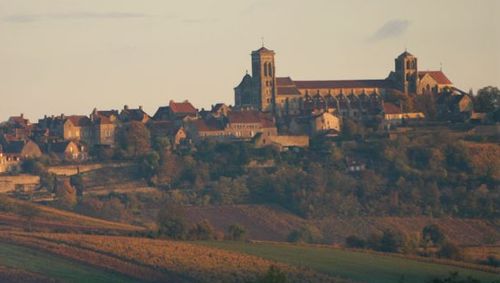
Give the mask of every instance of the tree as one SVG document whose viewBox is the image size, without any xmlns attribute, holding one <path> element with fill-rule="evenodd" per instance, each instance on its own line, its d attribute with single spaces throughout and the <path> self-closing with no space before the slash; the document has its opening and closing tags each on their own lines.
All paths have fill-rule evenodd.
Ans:
<svg viewBox="0 0 500 283">
<path fill-rule="evenodd" d="M 84 184 L 83 178 L 81 174 L 77 174 L 70 177 L 70 184 L 76 189 L 77 195 L 78 196 L 80 197 L 83 196 Z"/>
<path fill-rule="evenodd" d="M 241 177 L 236 179 L 232 179 L 227 177 L 220 177 L 220 179 L 216 182 L 213 187 L 212 192 L 214 202 L 218 204 L 231 204 L 240 203 L 246 199 L 248 194 L 248 187 L 247 189 L 245 178 Z"/>
<path fill-rule="evenodd" d="M 489 86 L 483 88 L 479 90 L 475 98 L 474 108 L 478 112 L 482 112 L 489 113 L 499 109 L 500 105 L 500 90 L 496 87 Z"/>
<path fill-rule="evenodd" d="M 359 123 L 351 119 L 345 119 L 342 125 L 342 134 L 345 138 L 350 139 L 358 138 L 360 137 L 364 137 L 365 133 L 365 130 L 363 126 Z"/>
<path fill-rule="evenodd" d="M 442 245 L 437 254 L 440 257 L 457 260 L 461 260 L 463 258 L 463 254 L 461 248 L 456 245 L 452 243 L 447 241 Z"/>
<path fill-rule="evenodd" d="M 323 237 L 320 230 L 316 227 L 311 225 L 306 225 L 298 229 L 294 230 L 289 234 L 288 239 L 289 242 L 297 242 L 312 243 L 316 243 L 320 242 L 324 238 Z"/>
<path fill-rule="evenodd" d="M 140 177 L 141 177 L 148 181 L 148 182 L 151 186 L 152 184 L 153 177 L 157 175 L 159 170 L 160 164 L 160 158 L 159 154 L 155 151 L 153 151 L 146 154 L 141 158 L 139 170 L 140 172 Z"/>
<path fill-rule="evenodd" d="M 160 210 L 158 214 L 157 221 L 158 226 L 160 235 L 163 235 L 173 239 L 184 239 L 186 236 L 186 232 L 187 232 L 184 209 L 180 206 L 173 203 L 166 203 Z"/>
<path fill-rule="evenodd" d="M 120 147 L 124 152 L 125 157 L 132 158 L 136 158 L 141 156 L 149 152 L 151 146 L 150 143 L 150 132 L 142 122 L 132 121 L 119 129 L 117 136 L 117 140 Z"/>
<path fill-rule="evenodd" d="M 346 237 L 346 243 L 347 247 L 353 248 L 357 248 L 362 249 L 366 247 L 366 241 L 363 239 L 353 235 Z"/>
<path fill-rule="evenodd" d="M 228 237 L 230 240 L 239 241 L 244 239 L 246 233 L 246 229 L 241 225 L 237 224 L 233 224 L 228 227 Z"/>
<path fill-rule="evenodd" d="M 405 242 L 404 236 L 401 232 L 393 230 L 385 230 L 383 233 L 382 237 L 380 240 L 380 251 L 385 252 L 390 252 L 392 253 L 400 251 L 400 249 L 404 246 Z"/>
<path fill-rule="evenodd" d="M 188 238 L 191 240 L 211 240 L 215 238 L 215 229 L 208 220 L 204 220 L 196 224 L 188 230 Z"/>
<path fill-rule="evenodd" d="M 74 208 L 74 207 L 77 203 L 77 197 L 76 190 L 72 185 L 71 187 L 70 181 L 69 179 L 65 179 L 62 183 L 62 185 L 57 185 L 55 193 L 57 201 L 56 202 L 59 207 L 70 210 Z"/>
<path fill-rule="evenodd" d="M 440 228 L 435 224 L 430 224 L 432 225 L 428 225 L 423 228 L 422 233 L 423 239 L 427 242 L 431 241 L 434 244 L 439 245 L 443 243 L 444 243 L 445 239 L 446 239 L 444 234 Z"/>
</svg>

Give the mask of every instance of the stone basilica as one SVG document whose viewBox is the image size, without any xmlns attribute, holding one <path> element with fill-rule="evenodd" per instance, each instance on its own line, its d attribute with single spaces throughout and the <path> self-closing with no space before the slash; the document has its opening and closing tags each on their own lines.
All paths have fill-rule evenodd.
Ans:
<svg viewBox="0 0 500 283">
<path fill-rule="evenodd" d="M 452 88 L 453 84 L 442 71 L 418 71 L 418 61 L 416 57 L 406 51 L 399 55 L 395 60 L 395 68 L 385 79 L 371 80 L 314 80 L 310 81 L 294 80 L 289 77 L 276 77 L 275 52 L 263 47 L 251 53 L 252 69 L 252 74 L 246 74 L 239 85 L 235 89 L 235 107 L 239 109 L 256 109 L 266 112 L 272 112 L 278 117 L 287 117 L 307 114 L 314 110 L 324 110 L 333 109 L 339 116 L 344 117 L 360 118 L 376 112 L 380 112 L 384 95 L 390 92 L 404 93 L 411 95 L 417 95 L 429 93 L 438 94 L 446 88 Z"/>
</svg>

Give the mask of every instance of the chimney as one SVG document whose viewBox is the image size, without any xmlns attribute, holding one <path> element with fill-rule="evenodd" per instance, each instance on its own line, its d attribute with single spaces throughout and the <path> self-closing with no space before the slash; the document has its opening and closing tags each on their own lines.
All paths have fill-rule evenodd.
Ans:
<svg viewBox="0 0 500 283">
<path fill-rule="evenodd" d="M 22 112 L 20 115 L 21 118 L 24 118 L 24 114 Z"/>
<path fill-rule="evenodd" d="M 142 105 L 139 105 L 139 110 L 142 110 L 143 109 Z"/>
<path fill-rule="evenodd" d="M 64 114 L 63 113 L 60 115 L 61 119 L 63 119 L 64 118 Z"/>
<path fill-rule="evenodd" d="M 128 105 L 124 105 L 124 110 L 128 110 L 129 109 Z"/>
</svg>

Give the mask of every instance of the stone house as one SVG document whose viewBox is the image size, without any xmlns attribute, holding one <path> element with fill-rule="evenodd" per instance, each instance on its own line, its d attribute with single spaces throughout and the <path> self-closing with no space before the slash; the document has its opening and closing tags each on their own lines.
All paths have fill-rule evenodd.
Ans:
<svg viewBox="0 0 500 283">
<path fill-rule="evenodd" d="M 185 129 L 182 125 L 179 125 L 172 121 L 156 121 L 152 120 L 147 124 L 150 131 L 152 138 L 168 138 L 169 142 L 174 148 L 179 145 L 180 145 L 183 140 L 187 139 L 187 133 Z"/>
<path fill-rule="evenodd" d="M 140 106 L 136 109 L 132 109 L 125 105 L 123 109 L 120 113 L 118 119 L 119 117 L 120 122 L 124 123 L 128 123 L 134 121 L 140 122 L 144 124 L 145 124 L 152 118 L 143 110 L 142 106 Z"/>
<path fill-rule="evenodd" d="M 61 160 L 74 161 L 80 160 L 85 160 L 87 157 L 83 147 L 78 145 L 76 142 L 70 141 L 59 141 L 61 142 L 48 143 L 44 145 L 44 152 L 48 154 L 52 153 L 59 157 Z"/>
<path fill-rule="evenodd" d="M 419 122 L 425 119 L 424 113 L 420 112 L 403 112 L 400 106 L 393 103 L 387 102 L 383 102 L 383 115 L 384 113 L 383 124 L 384 128 L 389 129 L 393 126 L 398 126 L 404 123 L 412 123 Z"/>
<path fill-rule="evenodd" d="M 200 119 L 186 124 L 187 130 L 189 135 L 193 140 L 197 140 L 205 138 L 209 138 L 217 140 L 249 140 L 253 138 L 259 133 L 261 133 L 265 136 L 270 136 L 277 135 L 277 130 L 274 119 L 268 114 L 253 110 L 245 110 L 243 111 L 232 111 L 228 113 L 227 117 L 222 117 L 218 119 L 214 117 L 209 117 L 205 119 Z"/>
<path fill-rule="evenodd" d="M 438 116 L 445 120 L 458 121 L 465 121 L 469 119 L 473 111 L 473 101 L 471 96 L 457 89 L 454 88 L 452 92 L 439 95 L 436 100 L 436 105 Z"/>
<path fill-rule="evenodd" d="M 340 118 L 332 113 L 328 112 L 321 112 L 321 113 L 313 115 L 311 119 L 311 126 L 312 134 L 317 134 L 326 133 L 331 131 L 340 132 L 341 128 L 341 125 Z"/>
<path fill-rule="evenodd" d="M 305 148 L 309 147 L 309 136 L 305 135 L 300 136 L 284 135 L 278 135 L 266 136 L 259 132 L 254 139 L 254 143 L 255 147 L 259 148 L 266 147 L 273 147 L 280 151 L 284 151 L 296 148 Z"/>
<path fill-rule="evenodd" d="M 37 141 L 42 142 L 69 140 L 91 144 L 92 140 L 92 126 L 91 121 L 87 116 L 77 115 L 66 116 L 62 114 L 59 116 L 53 116 L 49 117 L 45 116 L 42 120 L 41 118 L 36 126 L 34 137 Z"/>
<path fill-rule="evenodd" d="M 170 121 L 193 120 L 198 118 L 198 110 L 187 100 L 180 102 L 174 102 L 172 99 L 167 106 L 160 107 L 154 115 L 152 120 L 159 121 Z"/>
<path fill-rule="evenodd" d="M 92 124 L 92 145 L 114 146 L 115 142 L 115 132 L 118 125 L 119 119 L 119 114 L 117 110 L 113 110 L 99 111 L 95 108 L 90 117 Z"/>
<path fill-rule="evenodd" d="M 29 119 L 24 118 L 24 114 L 20 114 L 19 116 L 12 116 L 8 118 L 7 125 L 8 125 L 6 133 L 14 137 L 14 139 L 19 140 L 24 140 L 30 138 L 33 126 L 30 122 Z"/>
<path fill-rule="evenodd" d="M 2 155 L 6 162 L 19 161 L 28 158 L 34 158 L 39 157 L 43 154 L 40 148 L 34 141 L 27 139 L 29 140 L 13 141 L 2 144 L 2 150 L 1 148 Z"/>
</svg>

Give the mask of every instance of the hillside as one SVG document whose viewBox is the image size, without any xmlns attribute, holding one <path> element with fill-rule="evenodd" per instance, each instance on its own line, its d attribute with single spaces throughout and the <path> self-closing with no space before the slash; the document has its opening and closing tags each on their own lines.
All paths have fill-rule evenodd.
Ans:
<svg viewBox="0 0 500 283">
<path fill-rule="evenodd" d="M 128 233 L 143 230 L 144 228 L 127 224 L 120 223 L 103 220 L 45 206 L 33 204 L 28 202 L 5 197 L 1 195 L 0 204 L 0 229 L 26 229 L 30 226 L 34 231 L 64 231 L 104 233 Z M 34 207 L 38 212 L 31 219 L 21 211 L 27 207 Z"/>
<path fill-rule="evenodd" d="M 343 244 L 346 237 L 352 235 L 365 237 L 373 233 L 382 231 L 389 228 L 395 228 L 409 235 L 420 232 L 425 226 L 433 223 L 439 225 L 450 240 L 462 245 L 479 245 L 492 240 L 500 241 L 500 226 L 496 223 L 478 219 L 439 218 L 423 217 L 353 217 L 345 218 L 331 217 L 320 220 L 306 220 L 278 207 L 261 205 L 231 205 L 229 206 L 218 206 L 188 207 L 186 210 L 188 221 L 195 223 L 207 218 L 217 229 L 225 231 L 230 224 L 238 223 L 246 227 L 249 239 L 272 241 L 285 241 L 290 232 L 308 223 L 316 225 L 322 232 L 326 242 Z"/>
<path fill-rule="evenodd" d="M 250 282 L 264 274 L 272 264 L 286 272 L 290 282 L 345 282 L 305 268 L 292 266 L 264 259 L 254 256 L 241 254 L 208 247 L 200 246 L 192 243 L 124 237 L 69 234 L 31 233 L 0 232 L 0 241 L 13 245 L 34 248 L 40 251 L 93 266 L 112 271 L 143 281 L 168 282 Z"/>
</svg>

